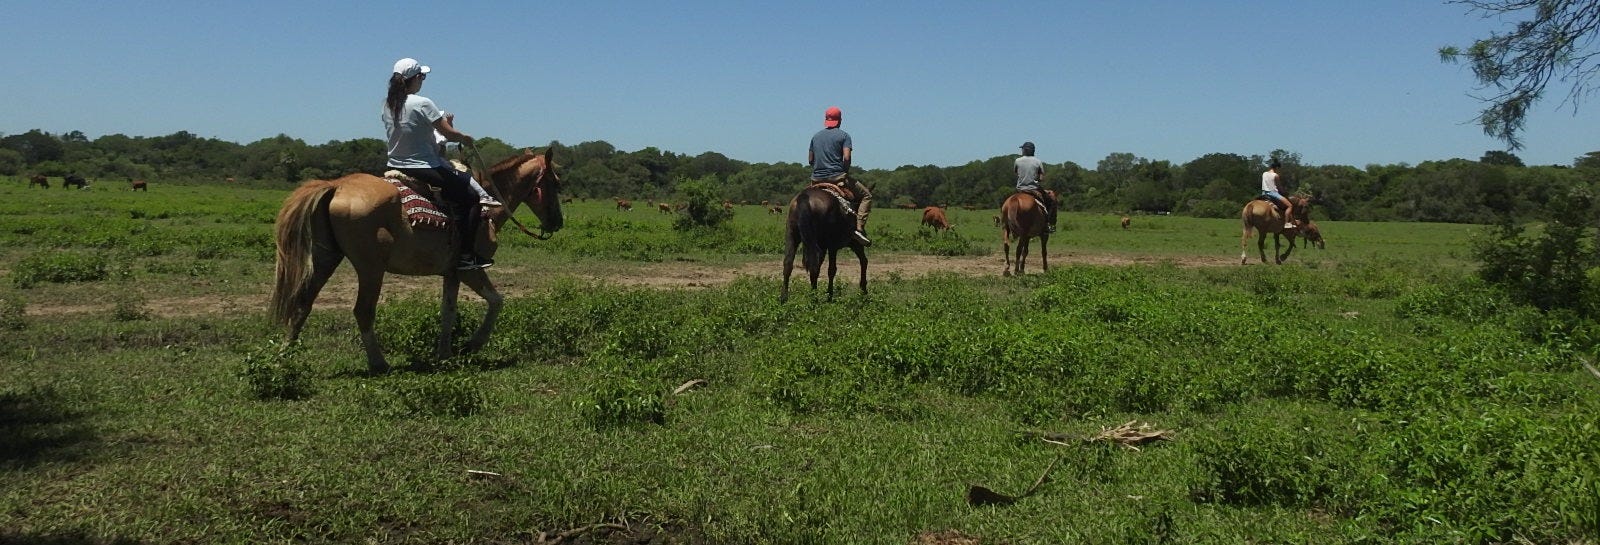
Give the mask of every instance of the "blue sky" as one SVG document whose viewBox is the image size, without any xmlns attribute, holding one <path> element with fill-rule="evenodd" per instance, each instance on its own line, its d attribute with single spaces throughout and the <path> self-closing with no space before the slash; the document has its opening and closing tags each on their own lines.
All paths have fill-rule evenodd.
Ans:
<svg viewBox="0 0 1600 545">
<path fill-rule="evenodd" d="M 1010 153 L 1024 140 L 1034 141 L 1046 162 L 1073 161 L 1090 168 L 1113 151 L 1182 164 L 1207 153 L 1265 154 L 1279 148 L 1302 154 L 1305 163 L 1363 165 L 1469 158 L 1503 147 L 1472 122 L 1479 110 L 1469 69 L 1439 62 L 1438 46 L 1463 45 L 1511 23 L 1468 13 L 1463 6 L 1410 0 L 1006 2 L 405 2 L 385 6 L 339 2 L 13 2 L 0 22 L 6 48 L 0 54 L 0 131 L 160 136 L 182 130 L 244 144 L 283 133 L 312 143 L 382 136 L 379 108 L 392 62 L 409 55 L 434 68 L 422 93 L 456 116 L 459 129 L 521 146 L 603 140 L 629 152 L 648 146 L 693 155 L 710 150 L 751 162 L 800 161 L 827 105 L 841 106 L 859 166 L 954 165 Z M 1600 146 L 1596 104 L 1562 105 L 1567 87 L 1553 87 L 1529 119 L 1522 157 L 1528 164 L 1563 164 Z"/>
</svg>

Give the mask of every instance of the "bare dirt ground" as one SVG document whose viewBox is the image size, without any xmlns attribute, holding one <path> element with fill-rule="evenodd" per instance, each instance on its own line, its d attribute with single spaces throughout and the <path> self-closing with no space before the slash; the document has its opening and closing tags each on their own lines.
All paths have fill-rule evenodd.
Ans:
<svg viewBox="0 0 1600 545">
<path fill-rule="evenodd" d="M 732 265 L 721 265 L 687 262 L 641 263 L 607 267 L 568 276 L 599 283 L 660 289 L 697 289 L 721 286 L 741 277 L 780 279 L 782 271 L 781 259 Z M 869 256 L 869 278 L 895 274 L 908 279 L 935 273 L 948 273 L 972 276 L 1001 276 L 1005 268 L 1003 255 L 954 257 L 899 254 Z M 145 306 L 150 315 L 158 317 L 196 317 L 263 310 L 270 293 L 270 285 L 263 284 L 257 293 L 224 297 L 204 296 L 147 296 Z M 1170 264 L 1181 267 L 1201 267 L 1237 265 L 1233 258 L 1218 256 L 1149 256 L 1077 253 L 1051 256 L 1053 265 L 1085 264 L 1119 266 Z M 501 264 L 490 271 L 503 296 L 516 297 L 546 286 L 551 278 L 542 272 Z M 345 265 L 334 276 L 320 294 L 315 307 L 320 311 L 352 308 L 356 294 L 355 276 Z M 441 281 L 436 277 L 411 277 L 390 275 L 385 280 L 383 299 L 438 293 Z M 111 312 L 114 304 L 29 304 L 26 314 L 39 316 Z M 847 285 L 854 276 L 856 262 L 853 255 L 840 255 L 839 276 Z M 805 270 L 797 262 L 793 280 L 805 283 Z M 1037 259 L 1029 259 L 1028 272 L 1033 275 L 1040 271 Z"/>
</svg>

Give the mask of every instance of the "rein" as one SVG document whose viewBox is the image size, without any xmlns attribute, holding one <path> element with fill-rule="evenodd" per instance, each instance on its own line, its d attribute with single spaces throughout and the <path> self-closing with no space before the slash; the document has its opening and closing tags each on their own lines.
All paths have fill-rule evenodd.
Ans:
<svg viewBox="0 0 1600 545">
<path fill-rule="evenodd" d="M 499 194 L 499 188 L 474 145 L 468 144 L 462 147 L 467 151 L 469 160 L 473 162 L 472 166 L 484 175 L 480 178 L 488 181 L 486 188 L 494 197 L 509 206 L 515 201 L 508 199 Z M 538 240 L 547 240 L 552 237 L 553 233 L 546 232 L 542 234 L 536 233 L 529 229 L 516 218 L 513 213 L 508 211 L 507 218 L 524 233 Z M 546 164 L 535 181 L 530 186 L 530 191 L 537 191 L 539 182 L 543 177 L 550 165 Z"/>
</svg>

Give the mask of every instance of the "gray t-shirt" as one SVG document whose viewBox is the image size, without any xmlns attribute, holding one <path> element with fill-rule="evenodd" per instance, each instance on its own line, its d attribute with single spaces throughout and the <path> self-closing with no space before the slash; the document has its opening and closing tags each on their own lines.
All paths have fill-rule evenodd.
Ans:
<svg viewBox="0 0 1600 545">
<path fill-rule="evenodd" d="M 1017 190 L 1030 190 L 1039 189 L 1037 174 L 1042 171 L 1043 162 L 1035 157 L 1026 155 L 1017 158 L 1015 162 L 1017 174 L 1017 178 L 1015 186 Z"/>
<path fill-rule="evenodd" d="M 810 150 L 813 161 L 813 167 L 812 180 L 818 180 L 831 179 L 847 172 L 842 151 L 847 148 L 853 149 L 852 140 L 848 133 L 838 128 L 821 130 L 813 136 L 810 145 Z"/>
<path fill-rule="evenodd" d="M 433 123 L 445 114 L 428 98 L 413 94 L 408 96 L 400 112 L 400 122 L 396 123 L 385 103 L 382 116 L 387 136 L 387 166 L 393 168 L 430 168 L 446 165 L 439 154 L 434 135 Z"/>
</svg>

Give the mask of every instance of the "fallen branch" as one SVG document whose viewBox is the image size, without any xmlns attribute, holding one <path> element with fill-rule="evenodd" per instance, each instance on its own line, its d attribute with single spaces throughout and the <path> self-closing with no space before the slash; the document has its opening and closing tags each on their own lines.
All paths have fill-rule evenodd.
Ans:
<svg viewBox="0 0 1600 545">
<path fill-rule="evenodd" d="M 694 379 L 684 383 L 671 392 L 675 396 L 683 393 L 693 388 L 706 385 L 708 382 L 702 379 Z"/>
<path fill-rule="evenodd" d="M 1049 475 L 1059 462 L 1061 458 L 1057 456 L 1049 465 L 1033 484 L 1024 492 L 1016 496 L 1008 496 L 979 485 L 970 485 L 966 497 L 969 505 L 975 506 L 998 505 L 1010 505 L 1021 499 L 1029 496 L 1035 493 L 1043 483 L 1047 481 Z"/>
<path fill-rule="evenodd" d="M 1103 428 L 1101 432 L 1087 439 L 1087 442 L 1103 441 L 1116 443 L 1131 449 L 1138 450 L 1138 445 L 1150 442 L 1171 439 L 1171 430 L 1156 430 L 1149 423 L 1139 424 L 1136 419 L 1114 428 Z"/>
<path fill-rule="evenodd" d="M 601 523 L 584 526 L 563 532 L 547 539 L 546 534 L 542 531 L 536 543 L 544 545 L 552 545 L 561 543 L 568 539 L 599 529 L 628 530 L 625 525 L 613 523 Z"/>
<path fill-rule="evenodd" d="M 1591 365 L 1587 359 L 1580 356 L 1579 360 L 1583 367 L 1586 369 L 1598 379 L 1600 379 L 1600 370 L 1598 370 L 1592 365 Z"/>
</svg>

